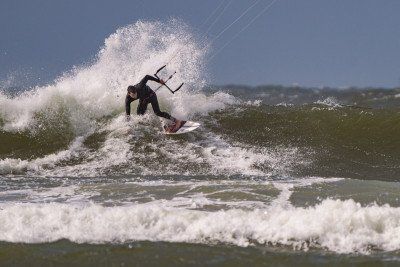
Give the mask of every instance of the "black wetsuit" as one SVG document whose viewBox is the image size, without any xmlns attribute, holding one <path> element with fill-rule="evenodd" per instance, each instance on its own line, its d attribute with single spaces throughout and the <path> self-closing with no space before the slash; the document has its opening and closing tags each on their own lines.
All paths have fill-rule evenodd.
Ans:
<svg viewBox="0 0 400 267">
<path fill-rule="evenodd" d="M 148 103 L 151 103 L 153 110 L 156 115 L 167 119 L 171 119 L 171 115 L 160 110 L 156 94 L 150 87 L 145 84 L 150 80 L 160 83 L 160 80 L 149 75 L 146 75 L 138 84 L 134 85 L 137 91 L 137 95 L 139 102 L 137 109 L 137 114 L 142 115 L 146 112 Z M 132 101 L 137 100 L 133 98 L 128 94 L 127 95 L 125 101 L 126 114 L 130 116 L 130 105 Z"/>
</svg>

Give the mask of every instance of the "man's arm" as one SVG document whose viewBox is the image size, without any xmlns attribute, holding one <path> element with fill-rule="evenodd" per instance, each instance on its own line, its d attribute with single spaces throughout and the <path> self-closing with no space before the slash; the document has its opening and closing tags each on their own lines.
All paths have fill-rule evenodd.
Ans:
<svg viewBox="0 0 400 267">
<path fill-rule="evenodd" d="M 150 79 L 150 81 L 154 81 L 161 84 L 164 84 L 164 81 L 161 79 L 159 79 L 150 75 L 146 75 L 140 82 L 141 86 L 147 85 L 146 84 Z"/>
<path fill-rule="evenodd" d="M 130 114 L 130 110 L 131 110 L 130 106 L 131 102 L 135 100 L 135 99 L 132 98 L 127 94 L 125 101 L 125 103 L 126 115 L 129 116 Z"/>
</svg>

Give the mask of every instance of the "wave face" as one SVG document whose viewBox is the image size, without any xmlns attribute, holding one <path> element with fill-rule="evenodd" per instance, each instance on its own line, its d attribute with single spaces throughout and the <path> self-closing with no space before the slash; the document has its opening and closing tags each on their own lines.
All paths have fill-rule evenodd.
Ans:
<svg viewBox="0 0 400 267">
<path fill-rule="evenodd" d="M 329 106 L 318 104 L 308 104 L 299 106 L 266 106 L 239 108 L 233 108 L 219 112 L 215 116 L 219 123 L 213 130 L 233 140 L 260 147 L 295 147 L 300 150 L 310 152 L 307 156 L 311 163 L 296 170 L 303 175 L 337 176 L 364 179 L 398 180 L 400 176 L 400 120 L 398 109 L 364 109 L 336 106 Z"/>
<path fill-rule="evenodd" d="M 162 135 L 160 120 L 150 112 L 142 117 L 135 116 L 129 123 L 124 120 L 122 98 L 111 113 L 97 117 L 82 111 L 83 106 L 65 109 L 71 102 L 61 104 L 50 103 L 56 105 L 46 109 L 47 115 L 35 113 L 23 129 L 8 129 L 12 123 L 4 124 L 1 134 L 0 163 L 0 174 L 22 174 L 68 176 L 93 176 L 111 174 L 175 174 L 204 175 L 209 173 L 231 175 L 277 175 L 288 174 L 292 175 L 331 176 L 362 179 L 387 180 L 397 181 L 400 177 L 400 130 L 399 109 L 367 109 L 328 105 L 319 103 L 298 105 L 265 105 L 256 99 L 251 102 L 221 91 L 214 93 L 200 92 L 186 92 L 174 97 L 178 105 L 174 106 L 167 97 L 161 100 L 165 109 L 172 110 L 173 115 L 193 119 L 202 123 L 201 129 L 189 135 L 172 138 Z M 9 99 L 18 104 L 19 99 Z"/>
<path fill-rule="evenodd" d="M 108 38 L 94 61 L 63 75 L 52 84 L 15 94 L 3 90 L 0 94 L 0 241 L 7 243 L 46 243 L 66 239 L 73 243 L 114 244 L 146 241 L 157 242 L 161 241 L 209 244 L 232 244 L 239 247 L 254 246 L 270 246 L 277 249 L 288 246 L 297 250 L 319 249 L 342 253 L 369 253 L 400 250 L 400 216 L 398 195 L 400 188 L 400 90 L 348 90 L 285 88 L 277 86 L 250 88 L 231 86 L 205 89 L 207 44 L 201 44 L 183 22 L 173 20 L 169 22 L 138 22 L 118 30 Z M 161 107 L 176 117 L 200 122 L 202 126 L 188 135 L 168 136 L 162 133 L 163 121 L 150 110 L 143 116 L 134 116 L 127 122 L 124 113 L 124 99 L 127 87 L 171 60 L 166 72 L 178 71 L 170 86 L 175 86 L 185 81 L 185 86 L 174 96 L 164 89 L 157 92 Z"/>
</svg>

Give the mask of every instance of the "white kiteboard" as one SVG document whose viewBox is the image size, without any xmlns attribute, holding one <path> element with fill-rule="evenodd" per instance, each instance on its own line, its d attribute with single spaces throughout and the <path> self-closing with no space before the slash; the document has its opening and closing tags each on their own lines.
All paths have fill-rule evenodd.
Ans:
<svg viewBox="0 0 400 267">
<path fill-rule="evenodd" d="M 197 122 L 189 121 L 185 121 L 181 127 L 176 131 L 175 132 L 171 132 L 168 130 L 168 126 L 164 126 L 164 134 L 169 134 L 167 135 L 176 134 L 181 134 L 190 132 L 198 128 L 201 124 Z"/>
</svg>

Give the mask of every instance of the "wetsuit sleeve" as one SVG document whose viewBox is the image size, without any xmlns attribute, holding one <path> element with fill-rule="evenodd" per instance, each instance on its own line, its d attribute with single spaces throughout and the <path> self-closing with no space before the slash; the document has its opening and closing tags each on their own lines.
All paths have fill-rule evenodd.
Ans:
<svg viewBox="0 0 400 267">
<path fill-rule="evenodd" d="M 150 79 L 150 81 L 154 81 L 158 83 L 160 83 L 160 80 L 159 79 L 149 75 L 146 75 L 140 82 L 141 87 L 145 85 L 146 85 L 146 84 Z"/>
<path fill-rule="evenodd" d="M 134 99 L 132 98 L 127 94 L 125 101 L 125 103 L 126 115 L 130 115 L 130 109 L 131 111 L 130 105 L 133 100 L 134 102 Z"/>
</svg>

